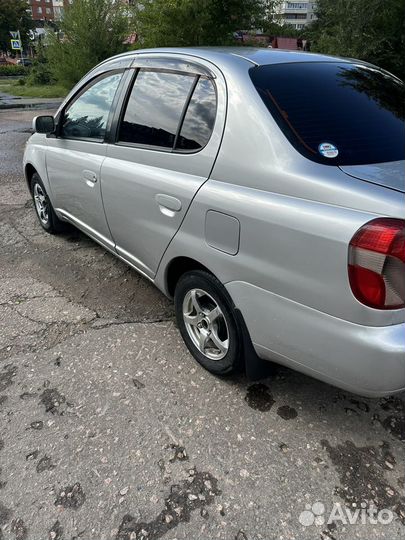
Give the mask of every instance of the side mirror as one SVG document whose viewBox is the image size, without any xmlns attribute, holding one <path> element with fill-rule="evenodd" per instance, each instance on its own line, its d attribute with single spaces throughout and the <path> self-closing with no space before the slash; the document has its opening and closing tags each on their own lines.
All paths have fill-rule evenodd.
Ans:
<svg viewBox="0 0 405 540">
<path fill-rule="evenodd" d="M 33 128 L 34 132 L 38 133 L 49 134 L 53 133 L 55 130 L 55 122 L 53 116 L 49 116 L 41 115 L 43 116 L 38 116 L 33 119 Z"/>
</svg>

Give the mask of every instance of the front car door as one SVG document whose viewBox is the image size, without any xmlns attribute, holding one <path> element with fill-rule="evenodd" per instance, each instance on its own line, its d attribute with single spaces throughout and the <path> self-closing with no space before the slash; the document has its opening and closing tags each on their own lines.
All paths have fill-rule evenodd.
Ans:
<svg viewBox="0 0 405 540">
<path fill-rule="evenodd" d="M 68 104 L 61 113 L 58 121 L 57 136 L 49 138 L 46 159 L 48 175 L 52 191 L 55 210 L 95 239 L 113 249 L 114 245 L 106 220 L 102 202 L 100 176 L 101 167 L 106 154 L 105 136 L 114 98 L 121 80 L 122 72 L 113 71 L 105 73 L 88 83 Z"/>
<path fill-rule="evenodd" d="M 180 226 L 194 196 L 209 176 L 219 149 L 225 120 L 226 100 L 226 86 L 221 74 L 211 67 L 161 58 L 155 61 L 142 54 L 135 62 L 133 80 L 123 101 L 121 115 L 117 117 L 115 134 L 107 149 L 107 156 L 102 166 L 102 188 L 105 210 L 109 226 L 116 244 L 118 254 L 149 277 L 153 278 L 166 248 Z"/>
</svg>

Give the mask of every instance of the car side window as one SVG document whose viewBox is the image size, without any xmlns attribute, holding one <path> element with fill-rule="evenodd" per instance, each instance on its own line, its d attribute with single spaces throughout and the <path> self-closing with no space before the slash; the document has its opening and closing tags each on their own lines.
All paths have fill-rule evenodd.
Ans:
<svg viewBox="0 0 405 540">
<path fill-rule="evenodd" d="M 176 150 L 184 150 L 195 151 L 205 147 L 211 136 L 214 127 L 216 115 L 217 103 L 216 91 L 212 81 L 205 78 L 200 78 L 190 101 L 178 139 L 176 145 Z"/>
<path fill-rule="evenodd" d="M 176 136 L 185 106 L 196 79 L 195 75 L 181 74 L 170 72 L 149 71 L 141 69 L 137 75 L 127 105 L 120 129 L 118 138 L 119 142 L 160 147 L 161 148 L 173 148 Z"/>
<path fill-rule="evenodd" d="M 61 136 L 68 138 L 89 139 L 104 140 L 109 115 L 114 97 L 121 79 L 123 73 L 115 73 L 99 79 L 79 96 L 73 103 L 68 106 L 64 113 L 61 130 Z"/>
</svg>

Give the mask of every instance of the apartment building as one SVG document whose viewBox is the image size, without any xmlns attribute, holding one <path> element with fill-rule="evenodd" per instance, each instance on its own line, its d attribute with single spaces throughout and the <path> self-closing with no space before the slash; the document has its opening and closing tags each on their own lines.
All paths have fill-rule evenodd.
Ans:
<svg viewBox="0 0 405 540">
<path fill-rule="evenodd" d="M 57 21 L 61 19 L 63 15 L 63 11 L 67 4 L 72 3 L 73 0 L 68 1 L 64 0 L 52 0 L 54 20 Z"/>
<path fill-rule="evenodd" d="M 34 21 L 56 21 L 60 20 L 63 15 L 63 11 L 65 7 L 73 2 L 73 0 L 29 0 L 30 10 L 31 8 L 32 17 Z"/>
<path fill-rule="evenodd" d="M 63 11 L 68 5 L 73 3 L 74 0 L 28 0 L 29 5 L 31 10 L 33 20 L 38 21 L 57 21 L 61 19 L 63 15 Z M 133 4 L 135 0 L 118 0 L 126 4 Z"/>
<path fill-rule="evenodd" d="M 29 0 L 33 20 L 53 20 L 54 18 L 53 5 L 52 0 Z"/>
<path fill-rule="evenodd" d="M 312 1 L 304 1 L 300 2 L 288 1 L 282 1 L 277 10 L 280 24 L 289 24 L 293 26 L 298 30 L 302 29 L 316 18 L 315 9 L 316 11 L 316 2 Z"/>
</svg>

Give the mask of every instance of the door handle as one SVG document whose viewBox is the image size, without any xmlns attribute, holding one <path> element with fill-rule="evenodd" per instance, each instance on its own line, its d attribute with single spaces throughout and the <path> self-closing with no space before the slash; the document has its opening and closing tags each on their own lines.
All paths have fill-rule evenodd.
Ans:
<svg viewBox="0 0 405 540">
<path fill-rule="evenodd" d="M 94 185 L 98 180 L 97 175 L 95 172 L 88 170 L 84 170 L 82 174 L 83 174 L 83 177 L 86 181 L 87 185 L 89 185 L 89 187 L 93 187 Z"/>
<path fill-rule="evenodd" d="M 180 200 L 172 196 L 165 194 L 158 194 L 154 197 L 159 206 L 160 211 L 165 215 L 172 217 L 178 212 L 182 209 L 182 204 Z"/>
</svg>

